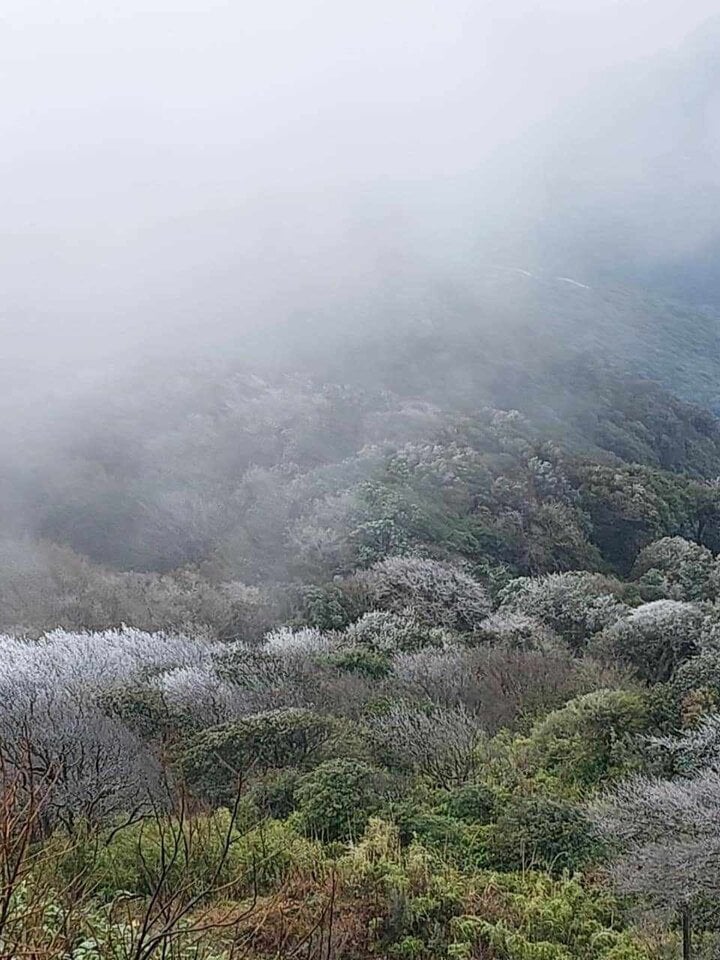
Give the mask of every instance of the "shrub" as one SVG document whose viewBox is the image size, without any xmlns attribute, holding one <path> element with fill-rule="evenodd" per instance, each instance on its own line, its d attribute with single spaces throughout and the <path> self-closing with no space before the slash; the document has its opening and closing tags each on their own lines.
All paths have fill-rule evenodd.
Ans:
<svg viewBox="0 0 720 960">
<path fill-rule="evenodd" d="M 209 886 L 219 888 L 224 896 L 244 897 L 252 894 L 255 887 L 261 892 L 271 889 L 294 869 L 313 866 L 321 860 L 321 852 L 316 845 L 301 837 L 285 824 L 274 821 L 257 821 L 257 813 L 249 804 L 239 809 L 236 822 L 231 822 L 232 813 L 225 808 L 206 815 L 182 818 L 151 818 L 113 832 L 96 844 L 89 842 L 80 850 L 59 837 L 55 841 L 59 850 L 66 849 L 65 863 L 60 862 L 60 873 L 75 876 L 81 864 L 77 855 L 86 857 L 83 878 L 89 888 L 109 896 L 116 896 L 118 891 L 130 891 L 142 895 L 151 895 L 157 878 L 165 873 L 170 887 L 194 893 Z"/>
<path fill-rule="evenodd" d="M 323 631 L 342 630 L 367 610 L 368 597 L 363 587 L 352 578 L 338 583 L 333 583 L 322 586 L 309 586 L 304 589 L 301 601 L 303 619 L 310 626 Z"/>
<path fill-rule="evenodd" d="M 270 770 L 254 778 L 249 785 L 247 796 L 262 814 L 273 819 L 283 819 L 287 817 L 296 809 L 296 792 L 301 773 L 293 768 L 286 768 L 279 770 Z"/>
<path fill-rule="evenodd" d="M 416 810 L 408 812 L 406 816 L 397 819 L 401 837 L 406 844 L 420 844 L 429 851 L 435 852 L 442 860 L 443 864 L 449 864 L 460 869 L 474 870 L 487 864 L 487 858 L 481 828 L 467 824 L 443 813 Z"/>
<path fill-rule="evenodd" d="M 302 767 L 321 760 L 321 751 L 338 732 L 337 722 L 307 710 L 289 709 L 268 712 L 250 716 L 206 730 L 192 738 L 179 756 L 177 764 L 178 770 L 195 792 L 213 804 L 229 803 L 235 794 L 240 780 L 253 772 L 292 766 Z"/>
<path fill-rule="evenodd" d="M 627 616 L 604 631 L 593 644 L 593 650 L 604 658 L 627 664 L 644 680 L 650 683 L 664 682 L 670 678 L 681 663 L 699 652 L 705 628 L 705 615 L 701 608 L 694 604 L 666 599 L 647 603 L 631 611 Z"/>
<path fill-rule="evenodd" d="M 472 709 L 477 706 L 475 694 L 477 682 L 474 670 L 474 651 L 456 647 L 443 650 L 430 648 L 413 653 L 397 655 L 394 665 L 394 674 L 408 691 L 409 695 L 420 700 L 428 699 L 443 706 L 452 708 L 464 703 Z"/>
<path fill-rule="evenodd" d="M 215 653 L 214 660 L 217 673 L 219 677 L 243 689 L 262 692 L 272 689 L 286 680 L 288 673 L 287 666 L 280 654 L 270 652 L 261 648 L 249 647 L 241 643 L 233 643 L 222 647 Z"/>
<path fill-rule="evenodd" d="M 599 853 L 599 842 L 590 822 L 577 807 L 565 801 L 536 796 L 511 800 L 488 832 L 487 850 L 490 863 L 499 869 L 516 870 L 532 867 L 546 869 L 555 875 L 567 870 L 577 870 Z"/>
<path fill-rule="evenodd" d="M 365 762 L 351 759 L 336 759 L 323 762 L 300 780 L 296 791 L 297 805 L 296 823 L 304 833 L 327 840 L 347 839 L 359 835 L 370 817 L 381 807 L 383 790 L 388 786 L 388 777 Z"/>
<path fill-rule="evenodd" d="M 442 626 L 464 631 L 474 630 L 490 612 L 490 601 L 486 588 L 459 567 L 433 560 L 416 557 L 391 557 L 374 565 L 361 577 L 371 596 L 379 607 L 401 613 L 408 611 L 420 620 L 435 626 Z"/>
<path fill-rule="evenodd" d="M 687 725 L 698 718 L 701 713 L 716 713 L 720 704 L 720 654 L 715 650 L 710 649 L 681 664 L 666 688 L 669 700 L 673 708 L 674 719 Z"/>
<path fill-rule="evenodd" d="M 326 662 L 339 671 L 357 674 L 373 680 L 385 679 L 392 671 L 392 664 L 391 659 L 387 654 L 361 649 L 346 649 L 327 656 Z"/>
<path fill-rule="evenodd" d="M 469 823 L 485 824 L 490 822 L 496 815 L 500 801 L 496 790 L 485 784 L 479 783 L 468 783 L 452 791 L 443 804 L 443 808 L 450 817 Z"/>
<path fill-rule="evenodd" d="M 638 755 L 632 739 L 647 730 L 648 710 L 645 697 L 640 694 L 622 690 L 606 690 L 589 693 L 576 699 L 537 722 L 526 739 L 521 742 L 521 750 L 530 761 L 537 772 L 559 778 L 565 784 L 582 787 L 591 786 L 604 779 L 627 773 L 638 761 Z"/>
<path fill-rule="evenodd" d="M 720 779 L 718 775 L 718 757 L 720 753 L 720 717 L 713 716 L 705 719 L 697 728 L 677 737 L 658 738 L 655 743 L 672 776 L 668 777 L 637 775 L 617 785 L 591 807 L 591 815 L 618 859 L 612 871 L 624 892 L 639 894 L 645 902 L 676 908 L 680 903 L 695 904 L 701 908 L 715 902 L 720 854 L 720 834 L 718 812 L 720 808 Z"/>
</svg>

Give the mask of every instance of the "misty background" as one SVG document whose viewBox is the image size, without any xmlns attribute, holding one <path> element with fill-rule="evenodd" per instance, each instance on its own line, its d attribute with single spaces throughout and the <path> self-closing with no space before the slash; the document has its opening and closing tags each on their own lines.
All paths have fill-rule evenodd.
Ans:
<svg viewBox="0 0 720 960">
<path fill-rule="evenodd" d="M 677 287 L 707 286 L 706 299 L 718 294 L 714 282 L 702 274 L 717 234 L 717 24 L 711 2 L 564 0 L 489 2 L 302 3 L 237 4 L 221 2 L 10 2 L 0 20 L 2 52 L 2 319 L 5 383 L 22 381 L 21 398 L 36 375 L 72 367 L 75 380 L 89 364 L 111 369 L 180 344 L 194 351 L 214 342 L 227 347 L 246 329 L 332 311 L 336 325 L 358 297 L 451 273 L 453 283 L 471 282 L 487 263 L 531 269 L 541 263 L 586 280 L 598 269 L 643 278 L 694 257 L 691 279 L 678 268 Z"/>
<path fill-rule="evenodd" d="M 720 411 L 718 135 L 720 26 L 710 2 L 528 2 L 267 3 L 263 7 L 219 2 L 11 3 L 0 18 L 2 89 L 0 440 L 0 533 L 11 540 L 6 563 L 19 570 L 17 539 L 55 544 L 121 570 L 164 571 L 203 565 L 204 577 L 253 583 L 333 576 L 361 562 L 351 541 L 366 505 L 363 491 L 393 451 L 455 429 L 453 417 L 477 417 L 482 410 L 519 411 L 536 440 L 563 442 L 596 456 L 684 471 L 707 480 L 716 475 L 716 429 L 706 409 Z M 521 573 L 529 562 L 521 549 L 499 551 Z M 544 562 L 565 569 L 570 558 Z"/>
</svg>

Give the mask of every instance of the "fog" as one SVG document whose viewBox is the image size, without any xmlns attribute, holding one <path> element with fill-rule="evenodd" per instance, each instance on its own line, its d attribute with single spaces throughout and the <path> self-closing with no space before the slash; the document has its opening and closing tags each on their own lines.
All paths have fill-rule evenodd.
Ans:
<svg viewBox="0 0 720 960">
<path fill-rule="evenodd" d="M 684 42 L 714 11 L 711 1 L 506 0 L 341 4 L 315 0 L 300 5 L 278 0 L 263 5 L 184 0 L 103 2 L 8 0 L 1 19 L 2 105 L 2 330 L 7 385 L 74 371 L 69 380 L 183 344 L 195 351 L 207 342 L 318 310 L 336 313 L 337 324 L 360 292 L 393 278 L 437 275 L 493 258 L 516 265 L 555 224 L 564 238 L 570 184 L 584 209 L 633 187 L 644 174 L 632 166 L 687 131 L 672 125 L 676 109 L 657 111 L 670 125 L 650 121 L 620 144 L 616 138 L 638 129 L 626 89 L 640 89 L 638 109 L 667 93 L 668 73 Z M 677 236 L 664 238 L 654 231 L 652 257 L 683 247 Z M 685 241 L 691 247 L 715 234 L 715 218 L 705 213 L 700 236 Z M 644 242 L 632 221 L 623 232 L 624 245 Z M 710 172 L 715 152 L 687 161 Z"/>
</svg>

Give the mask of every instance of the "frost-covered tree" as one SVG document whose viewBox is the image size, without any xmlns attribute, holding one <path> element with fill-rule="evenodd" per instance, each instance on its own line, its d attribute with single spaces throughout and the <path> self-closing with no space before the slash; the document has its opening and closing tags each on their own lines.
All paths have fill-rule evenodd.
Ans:
<svg viewBox="0 0 720 960">
<path fill-rule="evenodd" d="M 651 683 L 668 681 L 679 665 L 699 652 L 707 629 L 707 614 L 697 604 L 665 599 L 644 604 L 630 611 L 623 619 L 616 622 L 597 637 L 593 647 L 599 655 L 627 664 L 643 679 Z"/>
<path fill-rule="evenodd" d="M 394 665 L 394 676 L 419 699 L 425 698 L 447 707 L 463 704 L 467 706 L 477 706 L 477 685 L 473 651 L 456 647 L 444 650 L 439 650 L 430 648 L 397 656 Z"/>
<path fill-rule="evenodd" d="M 489 642 L 514 650 L 558 650 L 562 645 L 562 640 L 558 633 L 541 620 L 522 612 L 516 612 L 511 609 L 502 609 L 494 613 L 480 624 L 477 631 L 477 636 Z"/>
<path fill-rule="evenodd" d="M 352 624 L 343 633 L 342 642 L 385 653 L 409 652 L 429 647 L 441 648 L 452 642 L 454 638 L 452 632 L 446 628 L 431 626 L 416 619 L 385 611 L 371 611 Z"/>
<path fill-rule="evenodd" d="M 44 816 L 48 829 L 60 825 L 71 831 L 81 822 L 100 823 L 122 816 L 137 816 L 161 805 L 167 798 L 166 785 L 161 766 L 143 741 L 122 723 L 106 714 L 83 691 L 37 689 L 24 692 L 23 712 L 16 711 L 14 717 L 9 710 L 0 714 L 0 758 L 7 769 L 14 770 L 27 782 L 33 781 L 49 783 Z"/>
<path fill-rule="evenodd" d="M 704 897 L 716 898 L 720 888 L 720 717 L 713 716 L 706 719 L 698 728 L 679 737 L 654 740 L 654 745 L 675 768 L 676 774 L 672 779 L 638 775 L 626 781 L 592 805 L 591 813 L 614 853 L 613 874 L 623 891 L 642 895 L 661 905 L 672 907 Z"/>
<path fill-rule="evenodd" d="M 248 710 L 239 690 L 218 676 L 214 665 L 215 645 L 201 638 L 192 639 L 184 635 L 153 634 L 127 628 L 96 633 L 52 632 L 35 641 L 0 636 L 0 752 L 10 766 L 30 765 L 35 774 L 51 778 L 53 785 L 51 809 L 53 820 L 69 826 L 83 818 L 104 820 L 125 812 L 141 810 L 160 799 L 164 790 L 161 768 L 149 743 L 167 732 L 173 723 L 181 729 L 187 717 L 191 726 L 216 723 Z"/>
<path fill-rule="evenodd" d="M 479 762 L 478 751 L 486 739 L 477 718 L 464 708 L 438 708 L 427 710 L 399 702 L 389 711 L 369 720 L 370 731 L 380 757 L 399 768 L 413 770 L 438 785 L 449 789 L 470 779 Z"/>
<path fill-rule="evenodd" d="M 717 598 L 720 587 L 720 566 L 708 548 L 680 537 L 668 537 L 654 542 L 643 549 L 637 557 L 632 573 L 645 597 L 650 600 L 664 598 L 687 601 Z"/>
<path fill-rule="evenodd" d="M 490 612 L 490 599 L 484 586 L 459 567 L 430 559 L 403 556 L 389 558 L 376 564 L 361 576 L 377 608 L 400 613 L 407 613 L 431 625 L 448 627 L 459 630 L 473 630 Z"/>
<path fill-rule="evenodd" d="M 536 578 L 525 577 L 514 580 L 501 592 L 501 611 L 531 616 L 559 635 L 575 650 L 581 650 L 592 635 L 620 619 L 628 610 L 618 596 L 620 585 L 611 579 L 599 574 L 576 572 L 552 574 Z"/>
<path fill-rule="evenodd" d="M 265 635 L 263 649 L 272 654 L 313 654 L 327 652 L 332 646 L 330 639 L 315 628 L 305 628 L 297 630 L 287 627 L 282 627 Z"/>
</svg>

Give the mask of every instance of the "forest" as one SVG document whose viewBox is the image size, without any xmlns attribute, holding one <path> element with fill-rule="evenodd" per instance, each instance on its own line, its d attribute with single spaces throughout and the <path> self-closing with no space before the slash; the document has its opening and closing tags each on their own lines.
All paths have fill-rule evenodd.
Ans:
<svg viewBox="0 0 720 960">
<path fill-rule="evenodd" d="M 698 957 L 716 957 L 720 935 L 714 904 L 720 854 L 720 558 L 720 420 L 616 359 L 598 362 L 585 347 L 581 325 L 576 342 L 520 360 L 509 350 L 484 364 L 482 335 L 464 319 L 439 330 L 406 330 L 395 342 L 371 332 L 328 357 L 194 361 L 163 379 L 145 365 L 110 391 L 78 403 L 53 437 L 27 429 L 23 455 L 6 459 L 0 595 L 0 778 L 0 940 L 3 956 L 108 960 L 271 958 L 281 957 L 542 960 L 645 960 L 678 956 L 684 917 Z"/>
<path fill-rule="evenodd" d="M 720 26 L 716 0 L 316 0 L 231 3 L 226 0 L 5 0 L 0 18 L 0 775 L 0 960 L 719 960 L 720 948 Z"/>
</svg>

